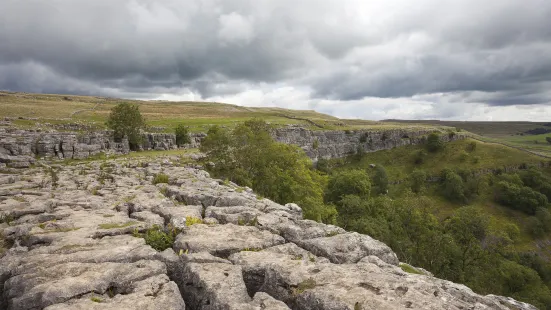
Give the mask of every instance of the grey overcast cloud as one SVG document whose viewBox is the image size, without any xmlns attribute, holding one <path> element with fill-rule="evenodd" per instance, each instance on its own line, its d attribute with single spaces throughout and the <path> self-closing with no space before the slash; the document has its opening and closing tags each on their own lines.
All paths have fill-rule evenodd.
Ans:
<svg viewBox="0 0 551 310">
<path fill-rule="evenodd" d="M 524 120 L 545 121 L 551 120 L 551 0 L 371 0 L 165 0 L 0 0 L 0 89 L 13 91 L 79 94 L 144 99 L 216 101 L 248 106 L 276 106 L 299 109 L 311 109 L 345 118 L 384 119 Z"/>
</svg>

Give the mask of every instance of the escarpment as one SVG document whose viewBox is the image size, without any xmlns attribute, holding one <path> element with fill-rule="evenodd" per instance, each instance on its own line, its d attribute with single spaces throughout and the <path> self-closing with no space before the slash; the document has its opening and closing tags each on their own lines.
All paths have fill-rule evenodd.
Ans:
<svg viewBox="0 0 551 310">
<path fill-rule="evenodd" d="M 5 165 L 16 168 L 28 167 L 35 162 L 36 158 L 83 159 L 97 156 L 103 153 L 125 154 L 130 151 L 128 140 L 124 139 L 120 142 L 116 142 L 109 131 L 86 132 L 22 130 L 10 128 L 0 128 L 0 166 Z M 272 134 L 276 141 L 300 146 L 313 161 L 320 159 L 341 158 L 355 153 L 359 151 L 369 152 L 393 148 L 408 145 L 424 143 L 426 136 L 434 130 L 405 129 L 395 130 L 357 130 L 353 131 L 335 130 L 311 130 L 299 127 L 275 128 Z M 175 134 L 167 133 L 143 133 L 140 150 L 166 150 L 178 148 Z M 202 139 L 207 135 L 203 133 L 192 133 L 190 137 L 191 143 L 181 147 L 190 148 L 196 148 L 200 146 Z M 444 142 L 464 138 L 462 135 L 444 133 L 440 137 Z"/>
<path fill-rule="evenodd" d="M 369 309 L 537 309 L 532 306 L 506 297 L 476 294 L 466 286 L 435 278 L 428 274 L 411 274 L 403 271 L 396 255 L 388 246 L 368 236 L 346 231 L 338 227 L 303 219 L 301 207 L 294 204 L 281 205 L 256 196 L 252 190 L 213 179 L 204 171 L 179 165 L 177 157 L 164 159 L 99 161 L 84 164 L 22 169 L 16 174 L 0 174 L 0 211 L 3 253 L 0 259 L 0 309 L 286 309 L 358 310 Z M 158 252 L 145 242 L 143 233 L 155 227 L 167 228 L 176 232 L 172 246 Z M 169 175 L 169 182 L 152 185 L 154 177 L 161 173 Z"/>
</svg>

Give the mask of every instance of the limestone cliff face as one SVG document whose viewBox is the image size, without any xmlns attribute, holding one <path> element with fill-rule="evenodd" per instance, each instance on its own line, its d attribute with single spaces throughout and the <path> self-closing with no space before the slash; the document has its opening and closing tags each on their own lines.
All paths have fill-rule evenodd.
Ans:
<svg viewBox="0 0 551 310">
<path fill-rule="evenodd" d="M 96 131 L 81 133 L 76 132 L 56 131 L 25 130 L 0 128 L 0 165 L 2 164 L 17 168 L 26 167 L 35 162 L 35 158 L 84 159 L 102 153 L 127 154 L 130 150 L 128 140 L 124 139 L 120 142 L 115 142 L 110 131 Z M 143 133 L 141 150 L 165 150 L 177 148 L 175 135 L 163 133 Z M 205 134 L 195 133 L 191 135 L 191 143 L 185 146 L 189 148 L 198 147 Z"/>
<path fill-rule="evenodd" d="M 124 154 L 129 153 L 129 147 L 127 139 L 117 144 L 113 139 L 110 131 L 87 132 L 83 133 L 50 131 L 45 132 L 32 130 L 0 129 L 0 162 L 15 167 L 27 167 L 34 162 L 34 158 L 82 159 L 96 155 L 102 152 Z M 313 161 L 320 159 L 341 158 L 354 153 L 360 149 L 367 152 L 389 149 L 407 145 L 423 143 L 431 130 L 357 130 L 353 131 L 335 130 L 310 130 L 298 127 L 288 127 L 273 130 L 273 136 L 276 141 L 300 146 Z M 170 133 L 143 133 L 141 150 L 165 150 L 177 148 L 175 135 Z M 187 148 L 198 148 L 206 133 L 191 133 L 191 143 L 182 147 Z M 455 134 L 451 136 L 446 133 L 441 135 L 443 142 L 463 138 L 463 136 Z"/>
<path fill-rule="evenodd" d="M 301 128 L 292 127 L 288 128 L 281 128 L 274 131 L 274 140 L 284 143 L 297 145 L 304 149 L 307 155 L 315 161 L 322 158 L 326 159 L 337 158 L 341 158 L 355 153 L 360 149 L 365 152 L 371 152 L 389 149 L 402 146 L 419 144 L 424 142 L 427 135 L 435 130 L 357 130 L 353 131 L 335 130 L 330 131 L 318 130 L 314 131 Z M 457 133 L 451 136 L 447 134 L 442 134 L 441 139 L 446 142 L 453 140 L 465 138 Z"/>
</svg>

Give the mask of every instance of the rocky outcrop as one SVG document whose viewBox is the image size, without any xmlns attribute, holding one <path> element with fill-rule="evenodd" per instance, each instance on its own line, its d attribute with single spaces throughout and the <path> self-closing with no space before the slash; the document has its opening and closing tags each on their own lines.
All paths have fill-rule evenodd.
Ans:
<svg viewBox="0 0 551 310">
<path fill-rule="evenodd" d="M 0 247 L 0 309 L 217 309 L 271 310 L 288 309 L 353 310 L 362 309 L 536 309 L 532 306 L 505 297 L 477 294 L 465 286 L 425 275 L 405 273 L 400 267 L 397 256 L 388 246 L 368 236 L 350 232 L 338 227 L 303 219 L 300 207 L 294 204 L 281 205 L 267 199 L 260 199 L 250 190 L 213 179 L 204 171 L 171 164 L 179 158 L 151 160 L 145 168 L 139 162 L 120 159 L 65 166 L 54 166 L 58 179 L 53 183 L 51 172 L 42 168 L 20 169 L 16 175 L 0 175 Z M 180 227 L 172 247 L 160 252 L 147 245 L 141 233 L 158 226 L 172 231 Z M 169 183 L 152 185 L 151 180 L 160 172 L 170 175 Z"/>
<path fill-rule="evenodd" d="M 0 128 L 0 162 L 15 167 L 28 167 L 38 157 L 68 159 L 82 159 L 102 153 L 111 153 L 124 154 L 129 152 L 128 140 L 124 140 L 118 143 L 113 140 L 112 133 L 107 131 L 87 132 L 83 133 L 67 132 L 23 130 Z M 273 132 L 273 136 L 276 141 L 300 146 L 314 162 L 320 159 L 341 158 L 355 153 L 359 151 L 370 152 L 408 145 L 424 143 L 427 135 L 434 130 L 356 130 L 352 131 L 334 130 L 311 130 L 299 127 L 276 128 Z M 167 150 L 177 148 L 175 134 L 167 133 L 143 133 L 141 150 Z M 198 148 L 206 135 L 205 133 L 190 133 L 191 143 L 179 147 L 186 148 Z M 446 142 L 453 140 L 464 138 L 463 134 L 441 134 L 441 139 Z"/>
<path fill-rule="evenodd" d="M 381 130 L 309 130 L 298 127 L 288 127 L 286 128 L 279 128 L 275 130 L 273 135 L 276 141 L 288 144 L 294 144 L 300 146 L 310 158 L 316 161 L 320 159 L 342 158 L 360 151 L 367 152 L 371 152 L 399 147 L 402 146 L 420 144 L 426 142 L 426 136 L 434 131 L 434 129 L 429 130 L 409 129 Z M 442 133 L 440 137 L 442 141 L 447 142 L 458 139 L 464 138 L 464 136 L 456 133 L 452 134 Z"/>
<path fill-rule="evenodd" d="M 35 162 L 35 158 L 62 159 L 83 159 L 96 156 L 102 153 L 127 154 L 130 150 L 127 138 L 117 143 L 112 136 L 112 132 L 107 131 L 77 132 L 29 130 L 22 130 L 11 128 L 0 128 L 0 163 L 11 167 L 18 168 L 28 167 Z M 141 150 L 167 150 L 177 148 L 175 135 L 166 133 L 143 133 Z M 181 146 L 185 148 L 197 148 L 204 137 L 205 133 L 192 133 L 190 137 L 191 143 Z"/>
</svg>

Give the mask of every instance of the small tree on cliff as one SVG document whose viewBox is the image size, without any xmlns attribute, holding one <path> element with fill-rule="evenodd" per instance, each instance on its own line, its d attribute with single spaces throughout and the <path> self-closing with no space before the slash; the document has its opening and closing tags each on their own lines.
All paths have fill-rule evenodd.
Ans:
<svg viewBox="0 0 551 310">
<path fill-rule="evenodd" d="M 126 103 L 121 103 L 112 108 L 108 119 L 106 125 L 114 131 L 114 135 L 115 141 L 121 141 L 126 136 L 128 139 L 130 148 L 134 150 L 137 149 L 141 142 L 142 138 L 139 131 L 145 127 L 145 120 L 142 116 L 137 105 Z"/>
<path fill-rule="evenodd" d="M 186 144 L 191 143 L 191 141 L 189 133 L 189 128 L 183 124 L 179 124 L 175 129 L 176 140 L 176 144 L 179 146 Z"/>
</svg>

